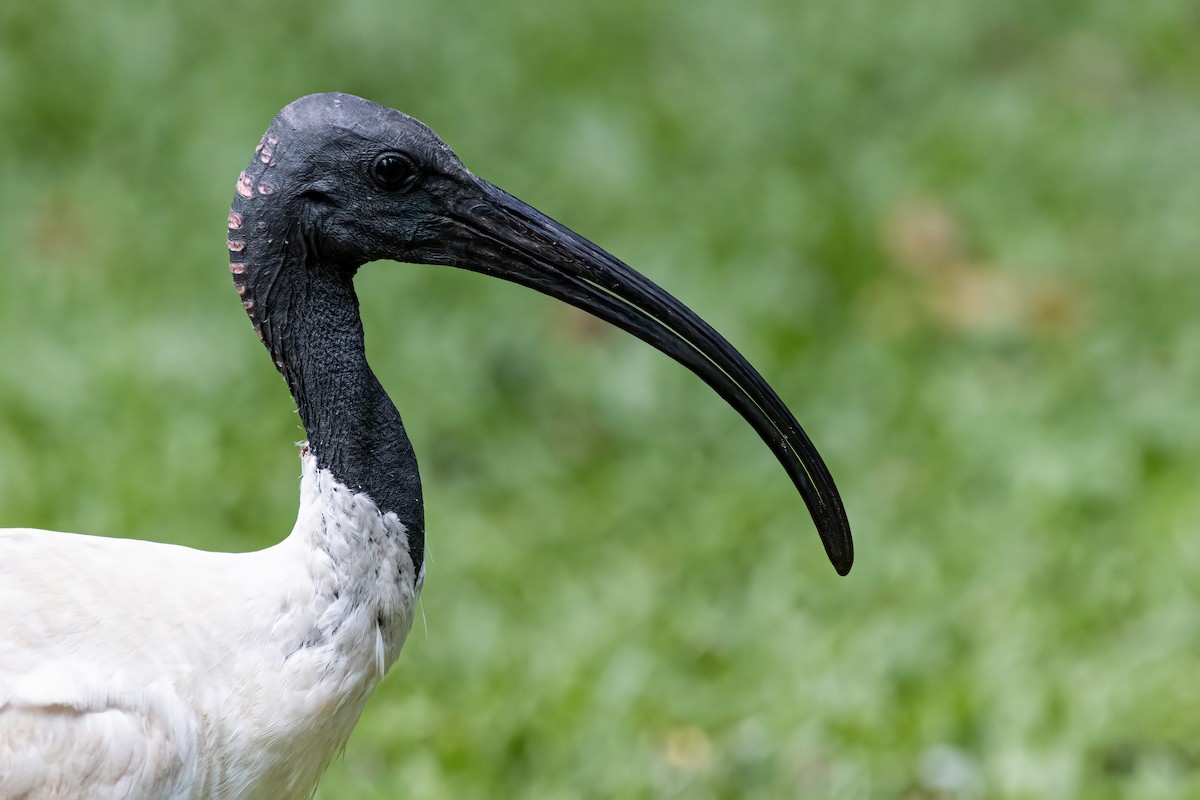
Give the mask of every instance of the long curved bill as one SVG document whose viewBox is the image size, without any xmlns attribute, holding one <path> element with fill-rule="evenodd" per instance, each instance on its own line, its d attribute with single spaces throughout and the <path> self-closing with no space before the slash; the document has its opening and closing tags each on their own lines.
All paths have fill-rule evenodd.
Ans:
<svg viewBox="0 0 1200 800">
<path fill-rule="evenodd" d="M 459 187 L 463 194 L 444 211 L 450 230 L 441 232 L 441 252 L 430 261 L 453 265 L 518 283 L 578 307 L 640 338 L 693 371 L 744 417 L 774 453 L 806 503 L 833 566 L 840 575 L 847 575 L 853 563 L 853 545 L 849 524 L 835 482 L 816 449 L 784 403 L 760 375 L 730 343 L 681 302 L 609 253 L 504 191 L 472 176 Z"/>
</svg>

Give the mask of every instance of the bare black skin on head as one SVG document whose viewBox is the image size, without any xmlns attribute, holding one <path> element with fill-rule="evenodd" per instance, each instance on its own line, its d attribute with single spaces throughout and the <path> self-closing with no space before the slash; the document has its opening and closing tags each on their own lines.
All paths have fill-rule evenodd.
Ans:
<svg viewBox="0 0 1200 800">
<path fill-rule="evenodd" d="M 750 423 L 776 455 L 807 504 L 834 567 L 844 576 L 853 563 L 853 545 L 841 498 L 819 454 L 779 397 L 731 345 L 677 300 L 609 254 L 524 203 L 472 175 L 431 129 L 405 114 L 348 94 L 320 94 L 301 98 L 280 111 L 239 183 L 231 214 L 231 268 L 248 313 L 293 394 L 317 464 L 352 489 L 366 493 L 384 512 L 395 512 L 408 529 L 410 553 L 418 570 L 424 559 L 424 517 L 416 459 L 398 413 L 367 364 L 353 276 L 363 263 L 380 259 L 461 267 L 513 281 L 577 306 L 636 335 L 694 371 Z"/>
</svg>

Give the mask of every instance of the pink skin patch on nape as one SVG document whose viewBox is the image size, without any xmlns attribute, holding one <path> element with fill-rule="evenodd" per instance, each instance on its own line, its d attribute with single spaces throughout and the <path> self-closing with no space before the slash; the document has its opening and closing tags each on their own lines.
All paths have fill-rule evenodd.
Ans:
<svg viewBox="0 0 1200 800">
<path fill-rule="evenodd" d="M 240 214 L 230 211 L 228 218 L 228 229 L 232 230 L 236 230 L 241 228 L 243 224 L 243 219 Z"/>
<path fill-rule="evenodd" d="M 244 300 L 242 303 L 243 308 L 248 312 L 254 308 L 254 300 Z"/>
<path fill-rule="evenodd" d="M 270 146 L 266 146 L 261 149 L 259 155 L 260 161 L 265 164 L 269 164 L 273 154 L 273 150 Z"/>
<path fill-rule="evenodd" d="M 274 188 L 266 183 L 260 183 L 257 188 L 259 193 L 262 195 L 269 195 L 274 192 Z"/>
<path fill-rule="evenodd" d="M 246 269 L 245 263 L 237 262 L 232 262 L 229 266 L 230 272 L 235 275 L 241 275 L 245 273 Z"/>
<path fill-rule="evenodd" d="M 244 250 L 245 246 L 245 241 L 237 241 L 231 239 L 227 241 L 228 250 L 232 252 L 240 252 Z"/>
<path fill-rule="evenodd" d="M 251 184 L 251 180 L 243 170 L 238 176 L 236 190 L 238 194 L 245 198 L 250 198 L 254 195 Z"/>
</svg>

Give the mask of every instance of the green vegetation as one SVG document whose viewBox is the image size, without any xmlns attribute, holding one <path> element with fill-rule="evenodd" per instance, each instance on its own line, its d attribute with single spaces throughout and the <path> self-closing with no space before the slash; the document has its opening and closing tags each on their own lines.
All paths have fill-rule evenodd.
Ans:
<svg viewBox="0 0 1200 800">
<path fill-rule="evenodd" d="M 222 237 L 235 178 L 276 109 L 300 94 L 340 88 L 405 110 L 434 126 L 472 169 L 607 247 L 681 297 L 737 344 L 791 404 L 838 476 L 856 532 L 859 562 L 844 581 L 827 564 L 800 500 L 757 437 L 697 379 L 634 340 L 524 289 L 444 268 L 374 265 L 360 279 L 371 359 L 408 422 L 426 477 L 431 560 L 422 622 L 317 797 L 412 798 L 1175 798 L 1200 795 L 1200 490 L 1200 270 L 1200 18 L 1192 2 L 805 3 L 783 0 L 568 3 L 400 2 L 76 3 L 11 0 L 0 5 L 0 522 L 179 542 L 210 549 L 261 548 L 290 530 L 296 499 L 298 421 L 230 286 Z"/>
</svg>

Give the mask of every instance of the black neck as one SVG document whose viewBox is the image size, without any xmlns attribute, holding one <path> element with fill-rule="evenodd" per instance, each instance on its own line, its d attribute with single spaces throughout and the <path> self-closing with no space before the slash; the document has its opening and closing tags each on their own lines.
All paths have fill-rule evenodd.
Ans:
<svg viewBox="0 0 1200 800">
<path fill-rule="evenodd" d="M 362 326 L 352 280 L 336 271 L 310 267 L 304 272 L 312 278 L 288 316 L 298 324 L 273 331 L 280 339 L 281 370 L 293 395 L 309 439 L 309 447 L 320 468 L 329 470 L 339 482 L 370 497 L 383 513 L 394 512 L 407 529 L 410 553 L 417 571 L 422 565 L 424 545 L 424 523 L 421 487 L 416 459 L 399 414 L 366 361 Z"/>
<path fill-rule="evenodd" d="M 284 237 L 244 236 L 244 248 L 231 253 L 235 281 L 254 324 L 289 386 L 308 436 L 308 445 L 320 469 L 329 470 L 340 483 L 369 497 L 383 513 L 394 512 L 407 529 L 409 552 L 419 572 L 424 554 L 424 515 L 417 461 L 400 416 L 367 363 L 357 297 L 353 285 L 353 269 L 323 264 L 314 244 L 293 228 Z M 249 233 L 254 209 L 239 201 L 234 208 L 246 222 L 236 234 Z"/>
</svg>

